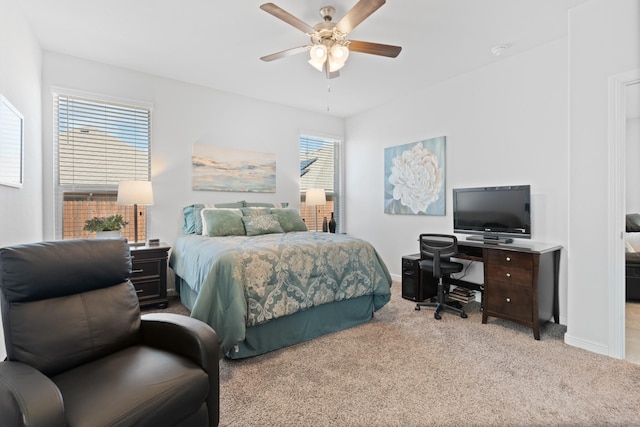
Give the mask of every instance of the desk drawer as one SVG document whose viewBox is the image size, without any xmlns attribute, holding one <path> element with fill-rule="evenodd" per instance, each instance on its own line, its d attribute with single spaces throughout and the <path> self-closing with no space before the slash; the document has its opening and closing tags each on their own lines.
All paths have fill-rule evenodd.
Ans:
<svg viewBox="0 0 640 427">
<path fill-rule="evenodd" d="M 488 278 L 490 282 L 499 281 L 515 285 L 531 287 L 532 286 L 533 272 L 529 269 L 516 268 L 509 266 L 504 266 L 489 264 L 484 267 L 487 268 Z"/>
<path fill-rule="evenodd" d="M 498 282 L 493 282 L 486 287 L 485 298 L 485 310 L 503 315 L 525 322 L 533 322 L 533 306 L 532 289 L 520 286 L 514 286 L 508 283 Z"/>
<path fill-rule="evenodd" d="M 135 278 L 136 279 L 143 278 L 160 278 L 160 260 L 155 260 L 151 259 L 149 260 L 137 260 L 132 263 L 132 273 L 131 278 L 133 282 Z"/>
<path fill-rule="evenodd" d="M 519 268 L 531 270 L 533 269 L 533 257 L 529 254 L 498 250 L 488 250 L 488 260 L 485 261 L 486 264 L 494 265 L 509 266 L 515 268 Z"/>
</svg>

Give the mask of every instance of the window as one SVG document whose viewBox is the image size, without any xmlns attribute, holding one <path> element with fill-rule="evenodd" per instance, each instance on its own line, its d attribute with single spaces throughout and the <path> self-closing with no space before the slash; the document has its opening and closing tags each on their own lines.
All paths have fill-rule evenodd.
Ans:
<svg viewBox="0 0 640 427">
<path fill-rule="evenodd" d="M 135 106 L 59 94 L 54 97 L 54 112 L 56 119 L 56 129 L 54 137 L 56 157 L 55 167 L 56 179 L 56 238 L 65 239 L 93 237 L 94 233 L 83 231 L 85 221 L 95 216 L 102 217 L 120 213 L 132 225 L 134 220 L 133 206 L 121 206 L 116 203 L 118 183 L 124 180 L 150 180 L 150 126 L 151 112 L 149 107 Z M 142 205 L 139 209 L 138 230 L 139 240 L 146 241 L 146 209 Z M 134 241 L 134 226 L 127 226 L 122 231 L 122 236 Z"/>
<path fill-rule="evenodd" d="M 315 213 L 313 207 L 306 206 L 305 199 L 306 190 L 320 188 L 325 190 L 327 200 L 326 205 L 317 206 L 318 229 L 322 230 L 322 221 L 325 216 L 329 220 L 333 212 L 336 223 L 336 232 L 342 232 L 342 207 L 341 188 L 342 176 L 340 163 L 341 157 L 341 141 L 334 139 L 308 136 L 302 135 L 300 139 L 300 175 L 301 197 L 301 215 L 310 230 L 314 230 Z"/>
</svg>

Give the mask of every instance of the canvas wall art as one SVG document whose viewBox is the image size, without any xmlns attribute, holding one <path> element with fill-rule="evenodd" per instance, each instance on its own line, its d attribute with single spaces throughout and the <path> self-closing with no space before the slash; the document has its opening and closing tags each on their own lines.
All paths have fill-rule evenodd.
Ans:
<svg viewBox="0 0 640 427">
<path fill-rule="evenodd" d="M 384 168 L 385 172 L 384 199 L 384 212 L 390 214 L 427 215 L 445 215 L 445 194 L 446 190 L 445 179 L 445 162 L 446 136 L 434 138 L 397 146 L 385 148 Z"/>
<path fill-rule="evenodd" d="M 207 191 L 250 192 L 276 192 L 276 158 L 275 153 L 269 153 L 227 148 L 198 144 L 194 144 L 192 156 L 192 190 Z"/>
</svg>

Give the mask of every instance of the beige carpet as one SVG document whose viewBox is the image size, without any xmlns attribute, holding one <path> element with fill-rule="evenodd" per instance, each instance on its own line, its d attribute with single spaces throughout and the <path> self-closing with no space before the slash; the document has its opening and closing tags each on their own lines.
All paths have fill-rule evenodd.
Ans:
<svg viewBox="0 0 640 427">
<path fill-rule="evenodd" d="M 625 356 L 626 360 L 633 363 L 640 364 L 640 302 L 627 302 L 625 310 Z"/>
<path fill-rule="evenodd" d="M 563 344 L 564 327 L 549 323 L 541 330 L 541 341 L 534 341 L 532 331 L 509 322 L 490 318 L 489 323 L 483 326 L 477 303 L 467 305 L 470 318 L 464 319 L 446 312 L 440 322 L 434 319 L 431 310 L 415 311 L 413 303 L 399 297 L 399 284 L 395 283 L 391 302 L 377 313 L 369 323 L 264 355 L 238 361 L 222 360 L 220 366 L 221 426 L 330 426 L 527 425 L 640 425 L 640 365 L 599 355 Z"/>
</svg>

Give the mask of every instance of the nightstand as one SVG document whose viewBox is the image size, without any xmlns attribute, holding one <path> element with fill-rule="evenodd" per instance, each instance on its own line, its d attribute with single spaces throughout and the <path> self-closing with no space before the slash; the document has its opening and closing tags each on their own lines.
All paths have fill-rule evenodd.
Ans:
<svg viewBox="0 0 640 427">
<path fill-rule="evenodd" d="M 132 273 L 130 279 L 134 285 L 139 299 L 140 306 L 158 305 L 163 308 L 167 307 L 168 303 L 167 294 L 167 265 L 168 253 L 170 246 L 165 243 L 161 243 L 157 245 L 130 246 L 132 262 Z"/>
</svg>

